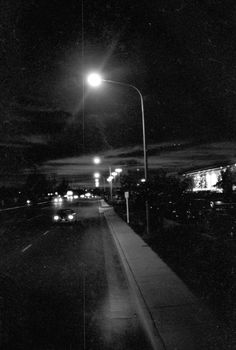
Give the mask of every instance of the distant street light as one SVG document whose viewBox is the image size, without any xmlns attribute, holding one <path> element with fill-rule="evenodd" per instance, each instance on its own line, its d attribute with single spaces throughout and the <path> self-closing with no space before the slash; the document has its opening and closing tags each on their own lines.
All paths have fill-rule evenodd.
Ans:
<svg viewBox="0 0 236 350">
<path fill-rule="evenodd" d="M 123 170 L 122 168 L 116 168 L 115 171 L 118 175 L 119 186 L 121 186 L 120 175 Z"/>
<path fill-rule="evenodd" d="M 143 97 L 139 89 L 133 85 L 121 82 L 111 80 L 107 80 L 103 79 L 100 75 L 96 73 L 93 73 L 88 76 L 87 80 L 90 86 L 96 87 L 100 86 L 102 82 L 110 83 L 113 84 L 123 86 L 134 89 L 138 94 L 140 98 L 141 107 L 142 121 L 143 141 L 143 147 L 144 167 L 144 172 L 146 185 L 148 186 L 148 168 L 147 159 L 146 142 L 145 121 L 144 110 Z M 146 194 L 145 206 L 146 208 L 146 223 L 147 233 L 148 235 L 150 231 L 149 224 L 149 211 L 148 194 Z"/>
<path fill-rule="evenodd" d="M 99 157 L 94 157 L 93 160 L 94 164 L 100 164 L 101 160 Z"/>
<path fill-rule="evenodd" d="M 95 183 L 95 187 L 99 187 L 99 183 L 100 173 L 96 172 L 94 173 Z M 101 160 L 100 157 L 97 156 L 93 158 L 93 163 L 97 165 L 100 164 Z"/>
<path fill-rule="evenodd" d="M 115 171 L 116 173 L 120 174 L 122 171 L 122 169 L 120 168 L 116 168 Z"/>
<path fill-rule="evenodd" d="M 108 182 L 110 186 L 110 197 L 111 203 L 113 199 L 113 195 L 112 182 L 114 178 L 111 174 L 107 179 Z"/>
<path fill-rule="evenodd" d="M 111 202 L 113 199 L 113 195 L 112 182 L 118 174 L 120 176 L 121 171 L 122 173 L 122 168 L 118 168 L 113 171 L 112 173 L 110 165 L 109 167 L 109 178 L 108 176 L 107 180 L 110 186 L 110 198 Z M 96 164 L 96 165 L 101 163 L 101 158 L 97 156 L 93 158 L 93 163 Z M 100 173 L 94 173 L 94 175 L 95 181 L 100 178 Z M 104 184 L 104 192 L 105 190 L 105 182 Z M 95 183 L 98 184 L 98 183 L 99 182 Z M 91 80 L 93 80 L 92 78 Z"/>
</svg>

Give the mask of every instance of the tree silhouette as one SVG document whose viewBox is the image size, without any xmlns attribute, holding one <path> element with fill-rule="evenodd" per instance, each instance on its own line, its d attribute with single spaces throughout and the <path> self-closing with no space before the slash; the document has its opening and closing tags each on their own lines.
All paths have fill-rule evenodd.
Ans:
<svg viewBox="0 0 236 350">
<path fill-rule="evenodd" d="M 221 171 L 221 175 L 219 180 L 216 184 L 215 186 L 222 189 L 224 194 L 225 198 L 229 199 L 232 197 L 233 189 L 233 182 L 234 184 L 232 173 L 232 171 L 228 168 L 227 167 L 225 171 Z"/>
</svg>

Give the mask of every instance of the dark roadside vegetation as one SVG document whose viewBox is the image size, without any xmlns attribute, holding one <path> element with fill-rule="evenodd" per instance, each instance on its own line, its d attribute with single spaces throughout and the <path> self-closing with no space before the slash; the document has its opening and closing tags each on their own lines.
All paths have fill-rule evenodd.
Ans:
<svg viewBox="0 0 236 350">
<path fill-rule="evenodd" d="M 236 194 L 232 193 L 229 199 L 222 193 L 214 193 L 202 192 L 194 193 L 186 190 L 186 185 L 181 184 L 177 191 L 171 191 L 170 182 L 167 187 L 169 191 L 156 192 L 152 189 L 149 197 L 150 209 L 150 235 L 146 234 L 145 211 L 145 196 L 143 191 L 131 188 L 129 201 L 130 217 L 130 225 L 172 269 L 204 303 L 208 305 L 220 322 L 230 343 L 236 341 L 235 327 L 236 323 L 236 281 L 235 277 L 236 265 Z M 113 200 L 114 210 L 126 221 L 126 208 L 125 201 L 121 196 Z"/>
</svg>

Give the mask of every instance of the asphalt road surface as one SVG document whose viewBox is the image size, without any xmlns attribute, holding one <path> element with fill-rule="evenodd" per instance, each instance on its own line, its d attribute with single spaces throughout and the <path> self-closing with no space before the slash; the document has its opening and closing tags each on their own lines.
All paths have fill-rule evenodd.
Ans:
<svg viewBox="0 0 236 350">
<path fill-rule="evenodd" d="M 65 203 L 61 207 L 71 207 L 79 214 L 80 222 L 74 225 L 53 225 L 51 218 L 56 209 L 54 205 L 50 203 L 39 206 L 0 212 L 1 225 L 0 231 L 0 348 L 4 350 L 9 349 L 65 350 L 84 349 L 115 349 L 138 349 L 147 350 L 151 348 L 141 325 L 114 243 L 103 215 L 99 211 L 99 200 L 85 200 L 75 202 Z"/>
</svg>

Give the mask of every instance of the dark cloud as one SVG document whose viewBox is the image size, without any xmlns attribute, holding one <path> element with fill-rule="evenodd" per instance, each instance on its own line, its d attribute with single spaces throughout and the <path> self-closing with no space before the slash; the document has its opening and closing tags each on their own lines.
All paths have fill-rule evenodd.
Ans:
<svg viewBox="0 0 236 350">
<path fill-rule="evenodd" d="M 182 173 L 190 170 L 232 164 L 236 162 L 235 142 L 222 142 L 200 145 L 181 145 L 176 143 L 178 150 L 174 150 L 174 144 L 165 143 L 160 145 L 152 145 L 152 149 L 156 151 L 156 154 L 154 153 L 148 157 L 149 168 L 151 173 L 161 169 L 171 173 Z M 139 169 L 141 177 L 143 172 L 143 160 L 142 147 L 135 147 L 115 149 L 104 152 L 101 156 L 101 164 L 97 165 L 93 165 L 93 158 L 94 154 L 79 157 L 65 158 L 58 160 L 52 160 L 45 163 L 41 168 L 43 172 L 55 174 L 60 177 L 66 177 L 72 181 L 78 182 L 84 186 L 91 186 L 93 183 L 93 172 L 100 171 L 103 176 L 107 177 L 109 173 L 109 167 L 113 168 L 122 167 L 124 172 L 131 171 L 135 171 Z M 127 158 L 124 155 L 129 154 Z"/>
<path fill-rule="evenodd" d="M 163 1 L 125 1 L 84 0 L 83 33 L 82 24 L 81 1 L 47 0 L 40 1 L 2 0 L 1 4 L 0 49 L 0 119 L 1 151 L 4 156 L 0 159 L 1 170 L 12 172 L 11 164 L 15 164 L 18 170 L 53 159 L 81 156 L 86 153 L 110 151 L 124 147 L 124 151 L 119 157 L 131 162 L 141 157 L 142 147 L 134 153 L 127 151 L 135 145 L 142 145 L 141 113 L 139 96 L 133 90 L 105 84 L 100 90 L 93 91 L 84 85 L 85 100 L 83 105 L 83 79 L 88 71 L 97 68 L 109 79 L 133 84 L 141 90 L 144 100 L 147 139 L 149 145 L 166 142 L 172 144 L 179 139 L 181 146 L 170 146 L 177 158 L 172 158 L 174 168 L 178 166 L 178 151 L 183 152 L 182 144 L 204 144 L 219 141 L 234 141 L 236 133 L 235 111 L 236 77 L 236 27 L 235 23 L 236 7 L 235 1 L 206 0 L 200 1 L 167 0 Z M 168 149 L 149 147 L 149 155 L 154 164 L 158 164 L 160 155 Z M 211 162 L 215 154 L 212 148 L 205 148 L 200 163 Z M 191 166 L 194 155 L 190 148 L 186 148 L 185 159 Z M 223 161 L 223 156 L 218 148 L 218 160 Z M 17 154 L 16 149 L 22 149 Z"/>
</svg>

